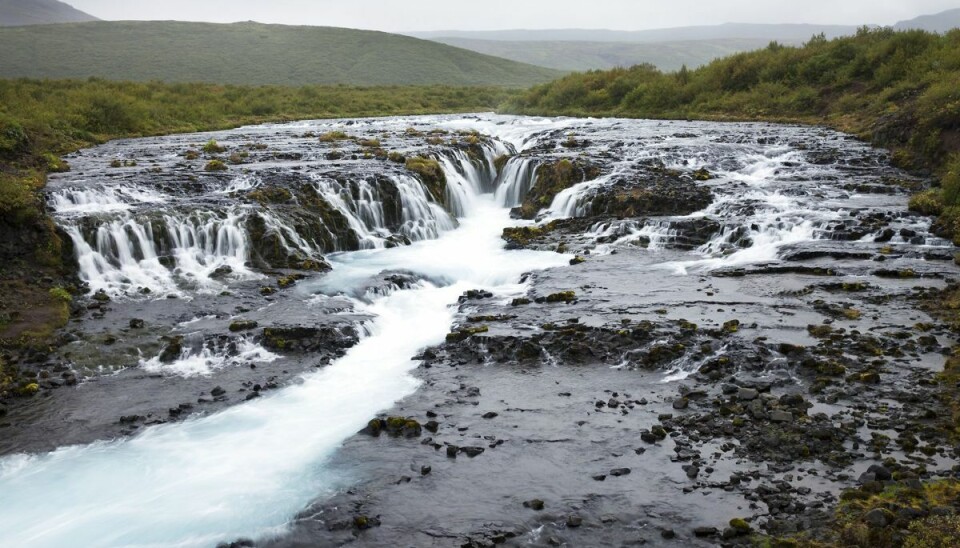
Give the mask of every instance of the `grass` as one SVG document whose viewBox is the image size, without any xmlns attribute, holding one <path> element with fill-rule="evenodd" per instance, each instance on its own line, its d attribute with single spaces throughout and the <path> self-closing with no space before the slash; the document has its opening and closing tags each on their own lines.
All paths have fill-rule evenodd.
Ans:
<svg viewBox="0 0 960 548">
<path fill-rule="evenodd" d="M 298 86 L 312 84 L 379 85 L 489 85 L 523 88 L 562 76 L 560 71 L 528 65 L 424 40 L 380 32 L 337 28 L 271 25 L 248 22 L 232 24 L 173 22 L 97 22 L 9 28 L 0 28 L 0 76 L 59 79 L 97 77 L 117 80 L 220 83 L 225 84 Z"/>
</svg>

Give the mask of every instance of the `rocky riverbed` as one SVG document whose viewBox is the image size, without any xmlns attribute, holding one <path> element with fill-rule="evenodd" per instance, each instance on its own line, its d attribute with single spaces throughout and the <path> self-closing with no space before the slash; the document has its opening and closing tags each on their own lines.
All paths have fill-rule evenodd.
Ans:
<svg viewBox="0 0 960 548">
<path fill-rule="evenodd" d="M 928 311 L 958 274 L 952 245 L 929 234 L 930 220 L 906 211 L 909 193 L 928 184 L 891 167 L 886 153 L 829 130 L 778 125 L 522 118 L 485 116 L 330 121 L 111 143 L 68 159 L 75 170 L 50 183 L 50 202 L 79 262 L 71 323 L 50 355 L 17 357 L 37 378 L 39 395 L 9 402 L 2 426 L 0 487 L 71 458 L 23 456 L 112 438 L 101 464 L 86 458 L 76 475 L 95 478 L 116 452 L 185 430 L 182 452 L 229 460 L 258 440 L 274 439 L 276 454 L 231 470 L 273 478 L 281 485 L 231 489 L 228 507 L 253 492 L 295 511 L 254 524 L 196 519 L 178 536 L 176 518 L 162 535 L 134 523 L 114 540 L 277 546 L 356 545 L 464 546 L 519 545 L 735 545 L 752 543 L 758 534 L 836 539 L 835 510 L 844 492 L 956 477 L 952 413 L 938 377 L 956 336 Z M 855 524 L 897 536 L 917 516 L 865 514 Z M 308 390 L 323 408 L 288 406 L 296 390 Z M 237 433 L 217 456 L 218 427 Z M 296 496 L 274 492 L 307 477 Z M 232 414 L 246 417 L 241 426 L 221 426 Z M 310 431 L 278 438 L 277 430 L 293 427 Z M 191 462 L 187 478 L 211 473 Z M 955 513 L 955 503 L 924 512 Z M 367 363 L 400 362 L 382 371 Z M 385 355 L 410 346 L 410 355 Z"/>
</svg>

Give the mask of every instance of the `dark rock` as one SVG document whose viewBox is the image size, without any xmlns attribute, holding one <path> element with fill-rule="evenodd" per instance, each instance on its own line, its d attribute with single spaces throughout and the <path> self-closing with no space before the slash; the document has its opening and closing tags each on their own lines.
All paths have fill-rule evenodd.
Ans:
<svg viewBox="0 0 960 548">
<path fill-rule="evenodd" d="M 498 413 L 494 412 L 486 412 L 482 417 L 482 418 L 487 419 L 492 419 L 498 416 Z"/>
<path fill-rule="evenodd" d="M 702 526 L 694 529 L 694 535 L 699 538 L 715 536 L 718 534 L 718 529 L 715 527 L 710 527 Z"/>
<path fill-rule="evenodd" d="M 539 499 L 533 499 L 523 503 L 523 507 L 529 508 L 536 511 L 544 510 L 545 505 L 544 501 Z"/>
<path fill-rule="evenodd" d="M 464 447 L 460 450 L 469 457 L 472 458 L 481 454 L 486 450 L 481 447 L 470 446 L 472 447 Z"/>
<path fill-rule="evenodd" d="M 791 412 L 780 410 L 774 410 L 769 412 L 769 416 L 770 420 L 774 422 L 793 422 L 793 416 Z"/>
<path fill-rule="evenodd" d="M 874 464 L 869 467 L 867 472 L 873 474 L 876 480 L 881 481 L 888 481 L 892 479 L 892 474 L 890 470 L 883 466 L 879 464 Z"/>
<path fill-rule="evenodd" d="M 145 321 L 141 319 L 131 319 L 129 322 L 129 327 L 133 329 L 141 329 L 145 327 Z"/>
<path fill-rule="evenodd" d="M 580 516 L 576 515 L 571 515 L 567 517 L 566 524 L 567 528 L 577 528 L 581 526 L 583 522 L 583 520 Z"/>
<path fill-rule="evenodd" d="M 215 388 L 211 390 L 211 395 L 215 397 L 223 396 L 226 392 L 226 390 L 219 386 L 216 386 Z"/>
<path fill-rule="evenodd" d="M 884 509 L 876 508 L 866 513 L 863 518 L 864 522 L 871 528 L 885 528 L 891 521 L 891 514 Z"/>
<path fill-rule="evenodd" d="M 631 474 L 631 468 L 617 468 L 619 469 L 614 469 L 610 471 L 610 475 L 615 477 L 619 477 Z"/>
</svg>

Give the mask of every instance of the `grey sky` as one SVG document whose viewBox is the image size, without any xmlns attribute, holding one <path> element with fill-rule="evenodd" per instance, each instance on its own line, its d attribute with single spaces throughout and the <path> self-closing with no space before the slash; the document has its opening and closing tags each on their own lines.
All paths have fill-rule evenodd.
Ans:
<svg viewBox="0 0 960 548">
<path fill-rule="evenodd" d="M 917 16 L 960 7 L 960 0 L 579 0 L 483 0 L 476 2 L 452 0 L 97 0 L 65 0 L 77 8 L 104 19 L 145 19 L 226 22 L 250 20 L 273 23 L 335 26 L 393 31 L 438 30 L 484 30 L 530 28 L 596 28 L 631 30 L 729 22 L 767 23 L 876 24 L 886 25 Z"/>
</svg>

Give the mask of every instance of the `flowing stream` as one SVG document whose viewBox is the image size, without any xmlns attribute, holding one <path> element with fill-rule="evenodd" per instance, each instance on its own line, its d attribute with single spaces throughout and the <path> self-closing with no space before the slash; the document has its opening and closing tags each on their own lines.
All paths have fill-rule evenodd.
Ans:
<svg viewBox="0 0 960 548">
<path fill-rule="evenodd" d="M 508 299 L 523 293 L 522 273 L 566 264 L 569 256 L 537 251 L 506 252 L 500 234 L 503 227 L 511 224 L 507 208 L 482 189 L 476 168 L 463 173 L 451 160 L 443 159 L 448 178 L 458 181 L 459 228 L 432 222 L 447 215 L 427 200 L 418 186 L 404 212 L 403 231 L 419 240 L 410 246 L 345 253 L 332 258 L 334 272 L 301 289 L 306 300 L 350 291 L 366 278 L 384 271 L 405 270 L 425 278 L 415 288 L 355 302 L 357 309 L 374 317 L 367 336 L 335 363 L 278 392 L 213 415 L 152 428 L 131 439 L 63 448 L 47 455 L 19 455 L 0 460 L 0 544 L 7 546 L 206 546 L 243 537 L 258 538 L 281 532 L 290 518 L 316 498 L 343 485 L 346 478 L 333 477 L 324 471 L 323 461 L 347 438 L 363 427 L 370 418 L 416 389 L 418 383 L 411 375 L 419 349 L 442 342 L 453 321 L 457 297 L 469 289 L 484 289 Z M 231 214 L 222 221 L 223 229 L 201 224 L 191 229 L 167 219 L 181 266 L 193 264 L 192 272 L 223 262 L 242 270 L 244 262 L 230 263 L 232 257 L 243 257 L 244 238 L 227 229 L 236 217 Z M 80 247 L 79 254 L 85 272 L 109 273 L 116 278 L 90 276 L 91 288 L 100 289 L 155 282 L 173 287 L 172 277 L 151 252 L 139 259 L 120 255 L 119 265 L 134 265 L 129 269 L 113 268 L 89 247 Z M 153 250 L 151 236 L 133 231 L 140 238 L 138 247 L 123 241 L 113 248 Z M 127 235 L 123 226 L 108 225 L 99 228 L 98 240 Z M 358 205 L 359 222 L 377 222 L 370 205 Z M 93 196 L 87 192 L 73 209 L 90 210 L 88 202 L 116 195 Z M 363 247 L 376 247 L 377 236 L 363 229 Z M 337 193 L 340 189 L 318 180 L 325 193 Z M 373 194 L 368 188 L 361 188 L 361 197 Z M 186 363 L 181 370 L 196 370 Z"/>
<path fill-rule="evenodd" d="M 650 254 L 634 273 L 655 279 L 773 262 L 797 244 L 863 248 L 878 246 L 870 230 L 841 239 L 835 234 L 865 210 L 902 207 L 902 199 L 840 191 L 830 181 L 860 178 L 857 166 L 824 167 L 805 160 L 804 151 L 789 141 L 842 140 L 835 134 L 816 134 L 814 130 L 744 125 L 742 133 L 766 138 L 724 143 L 708 124 L 677 128 L 648 123 L 500 118 L 489 116 L 472 119 L 452 117 L 367 121 L 364 128 L 377 131 L 419 124 L 420 129 L 473 130 L 493 138 L 481 144 L 482 158 L 459 149 L 433 151 L 449 182 L 443 200 L 432 197 L 424 182 L 391 166 L 387 174 L 356 172 L 348 159 L 330 173 L 331 162 L 319 156 L 297 158 L 308 169 L 296 183 L 324 200 L 343 227 L 304 231 L 305 220 L 288 211 L 234 202 L 229 197 L 264 189 L 271 177 L 289 176 L 271 168 L 226 179 L 185 184 L 139 185 L 121 173 L 114 180 L 78 181 L 52 189 L 49 203 L 74 245 L 82 278 L 92 291 L 132 300 L 219 293 L 233 284 L 256 283 L 263 271 L 307 260 L 327 260 L 333 271 L 307 279 L 292 290 L 308 306 L 318 306 L 334 296 L 349 296 L 354 312 L 374 318 L 363 326 L 366 336 L 331 365 L 303 375 L 292 385 L 216 413 L 148 428 L 130 438 L 61 448 L 46 454 L 19 454 L 0 459 L 0 546 L 208 546 L 245 537 L 257 539 L 280 535 L 299 511 L 352 482 L 325 469 L 325 461 L 372 418 L 416 390 L 416 357 L 423 348 L 441 343 L 455 321 L 457 299 L 468 290 L 483 289 L 506 302 L 526 293 L 523 274 L 566 265 L 572 256 L 549 251 L 506 250 L 501 229 L 523 223 L 510 218 L 510 208 L 520 205 L 534 184 L 542 162 L 566 151 L 536 156 L 524 153 L 575 128 L 595 140 L 603 153 L 626 134 L 628 142 L 597 178 L 557 194 L 541 220 L 585 216 L 595 193 L 635 175 L 643 162 L 658 158 L 669 169 L 711 168 L 714 198 L 708 207 L 685 216 L 597 223 L 582 235 L 596 242 L 595 254 L 610 253 L 618 246 L 644 240 Z M 230 363 L 209 350 L 185 355 L 170 367 L 147 355 L 140 364 L 149 371 L 209 374 L 209 363 Z M 661 252 L 687 222 L 716 218 L 717 229 L 691 250 Z M 413 288 L 360 295 L 355 291 L 373 276 L 396 270 L 416 278 Z M 912 233 L 915 245 L 932 249 L 944 245 L 913 219 L 896 220 L 897 235 L 884 241 L 903 245 Z M 270 363 L 278 356 L 245 342 L 242 362 Z M 279 125 L 249 130 L 268 143 Z M 844 144 L 871 163 L 879 163 L 863 145 Z M 335 121 L 323 124 L 321 130 L 351 127 Z M 514 155 L 498 170 L 494 161 L 503 154 Z M 679 131 L 703 131 L 706 136 L 684 137 Z M 269 249 L 258 249 L 261 238 L 274 242 Z M 683 378 L 683 369 L 673 369 L 671 379 Z M 271 264 L 256 269 L 255 259 Z"/>
</svg>

